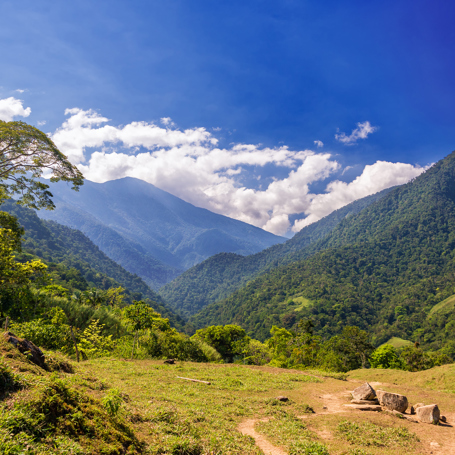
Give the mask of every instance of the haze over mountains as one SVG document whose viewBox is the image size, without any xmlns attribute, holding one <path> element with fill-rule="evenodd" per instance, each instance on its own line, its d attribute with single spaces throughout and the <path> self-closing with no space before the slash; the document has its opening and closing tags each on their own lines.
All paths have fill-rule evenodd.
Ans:
<svg viewBox="0 0 455 455">
<path fill-rule="evenodd" d="M 39 216 L 82 231 L 106 254 L 129 271 L 138 275 L 153 288 L 157 289 L 177 276 L 190 267 L 217 253 L 230 252 L 242 255 L 249 255 L 286 240 L 254 226 L 194 206 L 144 181 L 132 178 L 125 178 L 100 184 L 87 181 L 77 194 L 64 184 L 51 185 L 56 207 L 55 211 L 40 211 Z"/>
</svg>

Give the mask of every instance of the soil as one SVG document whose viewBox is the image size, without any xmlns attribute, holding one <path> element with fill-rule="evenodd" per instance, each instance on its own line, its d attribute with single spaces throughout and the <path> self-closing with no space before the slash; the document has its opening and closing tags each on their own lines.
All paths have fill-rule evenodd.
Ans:
<svg viewBox="0 0 455 455">
<path fill-rule="evenodd" d="M 262 450 L 265 455 L 287 455 L 286 451 L 281 448 L 277 447 L 273 445 L 263 436 L 259 433 L 255 431 L 254 427 L 257 421 L 266 421 L 269 419 L 249 419 L 244 421 L 239 425 L 238 429 L 242 434 L 250 436 L 254 438 L 257 446 Z"/>
</svg>

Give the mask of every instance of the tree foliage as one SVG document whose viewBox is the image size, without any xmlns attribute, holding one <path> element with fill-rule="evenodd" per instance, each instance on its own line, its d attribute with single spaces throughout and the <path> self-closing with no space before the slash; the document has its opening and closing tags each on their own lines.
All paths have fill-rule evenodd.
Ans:
<svg viewBox="0 0 455 455">
<path fill-rule="evenodd" d="M 53 208 L 52 195 L 48 190 L 49 186 L 40 180 L 44 176 L 50 176 L 50 182 L 64 181 L 71 182 L 76 191 L 83 183 L 83 177 L 80 171 L 70 163 L 65 155 L 60 152 L 48 136 L 36 128 L 21 121 L 9 122 L 0 121 L 0 185 L 8 196 L 18 195 L 20 204 L 34 208 Z"/>
</svg>

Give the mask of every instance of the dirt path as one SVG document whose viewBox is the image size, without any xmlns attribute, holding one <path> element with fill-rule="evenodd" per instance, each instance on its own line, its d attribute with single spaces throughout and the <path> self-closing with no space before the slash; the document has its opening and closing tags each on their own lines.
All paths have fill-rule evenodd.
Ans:
<svg viewBox="0 0 455 455">
<path fill-rule="evenodd" d="M 266 421 L 269 419 L 248 419 L 243 422 L 239 425 L 238 429 L 242 434 L 247 435 L 253 437 L 255 441 L 257 446 L 263 451 L 265 455 L 288 455 L 282 448 L 277 447 L 273 445 L 262 435 L 255 431 L 254 427 L 256 422 L 261 421 Z"/>
</svg>

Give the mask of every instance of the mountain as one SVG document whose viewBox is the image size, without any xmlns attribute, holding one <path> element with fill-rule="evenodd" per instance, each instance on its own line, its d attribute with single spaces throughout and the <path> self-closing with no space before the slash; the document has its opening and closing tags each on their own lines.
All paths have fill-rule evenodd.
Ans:
<svg viewBox="0 0 455 455">
<path fill-rule="evenodd" d="M 304 228 L 292 238 L 284 243 L 278 244 L 253 255 L 243 256 L 231 253 L 220 253 L 194 266 L 160 289 L 159 293 L 173 309 L 186 316 L 192 316 L 209 304 L 224 298 L 244 285 L 249 281 L 268 270 L 304 258 L 315 252 L 310 246 L 325 236 L 344 219 L 359 212 L 369 205 L 386 195 L 392 189 L 388 189 L 356 201 L 334 212 L 322 219 Z"/>
<path fill-rule="evenodd" d="M 355 325 L 374 332 L 376 343 L 383 342 L 393 336 L 424 343 L 431 347 L 452 343 L 455 338 L 455 315 L 451 312 L 438 312 L 429 318 L 432 308 L 455 293 L 455 160 L 455 151 L 411 182 L 395 189 L 357 214 L 344 219 L 325 237 L 311 246 L 317 252 L 310 257 L 275 269 L 257 278 L 224 300 L 212 303 L 190 320 L 197 327 L 212 324 L 238 323 L 254 336 L 264 339 L 273 324 L 292 328 L 300 318 L 311 318 L 320 335 L 327 336 L 338 333 L 344 325 Z"/>
<path fill-rule="evenodd" d="M 83 290 L 93 287 L 104 289 L 121 286 L 125 288 L 129 300 L 149 299 L 153 302 L 152 306 L 165 317 L 169 318 L 174 326 L 179 327 L 183 326 L 183 320 L 167 307 L 160 296 L 148 287 L 141 278 L 127 271 L 107 256 L 86 236 L 80 231 L 66 227 L 55 222 L 43 220 L 38 217 L 35 211 L 19 206 L 11 200 L 7 200 L 0 206 L 0 210 L 6 211 L 16 216 L 25 230 L 22 245 L 22 253 L 18 254 L 16 258 L 27 260 L 34 256 L 41 259 L 47 264 L 56 284 L 60 284 L 65 287 Z"/>
<path fill-rule="evenodd" d="M 106 254 L 129 271 L 142 277 L 146 283 L 156 289 L 168 282 L 190 267 L 217 253 L 228 252 L 244 255 L 258 252 L 274 244 L 284 242 L 285 239 L 248 224 L 194 206 L 146 182 L 132 178 L 125 178 L 100 184 L 87 181 L 77 194 L 65 184 L 55 184 L 52 188 L 56 209 L 52 211 L 40 211 L 39 216 L 46 219 L 51 219 L 67 226 L 81 230 L 85 234 Z"/>
</svg>

